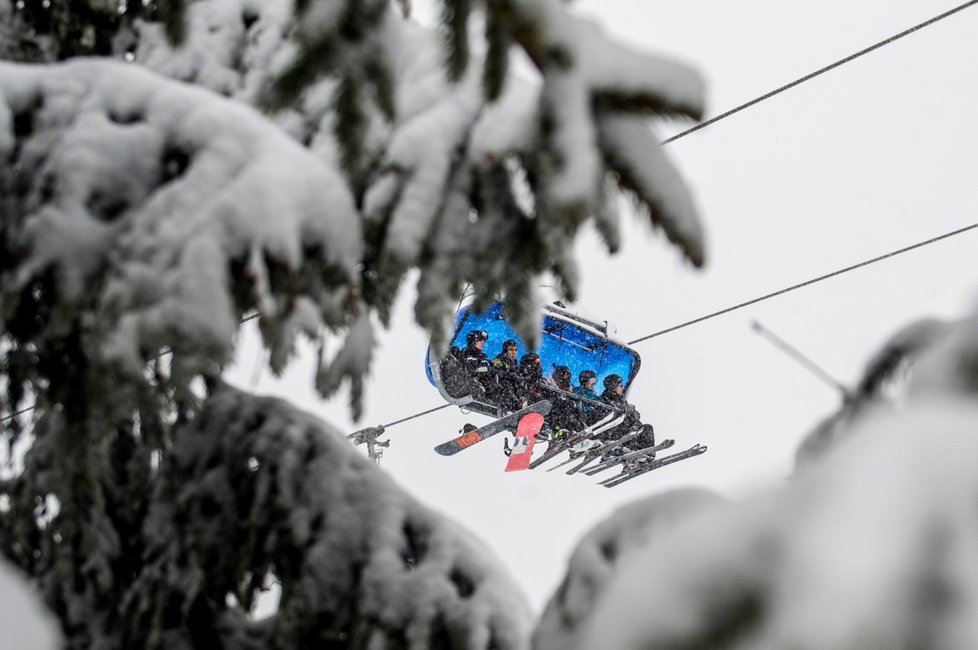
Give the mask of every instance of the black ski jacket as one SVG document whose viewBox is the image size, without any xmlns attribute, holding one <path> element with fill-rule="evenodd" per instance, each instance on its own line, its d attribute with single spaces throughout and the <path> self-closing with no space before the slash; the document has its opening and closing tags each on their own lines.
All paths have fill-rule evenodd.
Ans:
<svg viewBox="0 0 978 650">
<path fill-rule="evenodd" d="M 483 351 L 471 346 L 468 346 L 460 352 L 459 359 L 469 373 L 486 372 L 489 366 L 489 360 Z"/>
</svg>

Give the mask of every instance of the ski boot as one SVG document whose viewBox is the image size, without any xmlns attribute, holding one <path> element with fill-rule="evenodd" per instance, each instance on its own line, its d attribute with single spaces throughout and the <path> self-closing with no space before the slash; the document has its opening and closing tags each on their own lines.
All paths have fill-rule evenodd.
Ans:
<svg viewBox="0 0 978 650">
<path fill-rule="evenodd" d="M 556 442 L 554 434 L 550 426 L 545 424 L 537 434 L 536 436 L 536 440 L 546 442 L 550 445 L 551 441 Z"/>
</svg>

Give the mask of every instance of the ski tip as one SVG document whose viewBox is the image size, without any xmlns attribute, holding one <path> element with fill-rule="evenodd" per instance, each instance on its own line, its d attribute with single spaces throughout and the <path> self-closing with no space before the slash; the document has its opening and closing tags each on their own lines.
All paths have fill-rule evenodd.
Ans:
<svg viewBox="0 0 978 650">
<path fill-rule="evenodd" d="M 458 447 L 453 444 L 441 444 L 435 447 L 434 446 L 434 451 L 443 456 L 449 456 L 453 455 L 459 451 Z"/>
</svg>

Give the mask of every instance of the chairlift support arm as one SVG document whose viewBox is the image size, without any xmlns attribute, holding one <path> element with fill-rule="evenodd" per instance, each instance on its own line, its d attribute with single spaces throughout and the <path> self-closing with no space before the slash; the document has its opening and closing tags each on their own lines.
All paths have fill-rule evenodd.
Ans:
<svg viewBox="0 0 978 650">
<path fill-rule="evenodd" d="M 383 455 L 382 448 L 386 448 L 390 446 L 390 440 L 382 441 L 377 439 L 385 433 L 385 428 L 382 424 L 381 426 L 364 428 L 348 435 L 347 438 L 352 440 L 355 445 L 366 444 L 370 460 L 379 465 L 379 462 Z"/>
<path fill-rule="evenodd" d="M 845 401 L 851 400 L 852 395 L 848 388 L 833 377 L 826 371 L 785 341 L 763 326 L 758 321 L 753 320 L 750 325 L 754 331 L 774 345 L 796 361 L 825 383 L 839 392 Z"/>
</svg>

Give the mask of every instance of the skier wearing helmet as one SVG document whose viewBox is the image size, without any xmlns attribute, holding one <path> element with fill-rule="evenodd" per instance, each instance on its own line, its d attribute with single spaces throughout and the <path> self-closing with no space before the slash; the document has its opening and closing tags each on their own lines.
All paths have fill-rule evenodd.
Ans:
<svg viewBox="0 0 978 650">
<path fill-rule="evenodd" d="M 489 364 L 488 358 L 483 351 L 488 336 L 487 332 L 480 330 L 472 330 L 466 336 L 466 347 L 462 349 L 454 348 L 451 355 L 446 355 L 445 361 L 450 361 L 449 357 L 455 357 L 460 368 L 452 371 L 448 365 L 442 369 L 442 376 L 446 381 L 446 388 L 450 378 L 453 385 L 450 394 L 454 397 L 470 394 L 478 401 L 486 402 Z"/>
<path fill-rule="evenodd" d="M 594 370 L 587 369 L 580 373 L 578 378 L 579 386 L 575 387 L 574 393 L 588 398 L 593 400 L 597 400 L 600 398 L 594 390 L 597 380 L 597 376 Z"/>
<path fill-rule="evenodd" d="M 518 350 L 518 346 L 515 340 L 511 339 L 507 339 L 503 344 L 500 352 L 497 356 L 493 358 L 491 363 L 493 367 L 503 370 L 515 370 L 518 365 L 517 358 Z"/>
<path fill-rule="evenodd" d="M 501 352 L 491 360 L 489 369 L 491 385 L 486 385 L 490 398 L 504 410 L 511 411 L 523 407 L 524 382 L 519 373 L 517 359 L 518 345 L 514 339 L 508 339 L 502 345 Z"/>
<path fill-rule="evenodd" d="M 625 388 L 622 376 L 615 374 L 606 376 L 603 382 L 604 390 L 599 399 L 603 402 L 619 410 L 627 412 L 624 421 L 619 425 L 601 435 L 604 440 L 616 440 L 627 433 L 641 429 L 641 433 L 627 444 L 627 449 L 622 449 L 620 453 L 625 453 L 655 445 L 654 432 L 652 425 L 642 423 L 640 414 L 624 397 Z"/>
<path fill-rule="evenodd" d="M 484 351 L 485 343 L 488 339 L 488 333 L 481 330 L 472 330 L 466 336 L 466 347 L 461 354 L 461 360 L 469 373 L 485 373 L 489 365 L 489 361 Z"/>
<path fill-rule="evenodd" d="M 489 365 L 482 350 L 487 333 L 472 331 L 466 336 L 467 346 L 463 349 L 453 346 L 441 360 L 439 367 L 439 374 L 440 380 L 447 394 L 453 398 L 459 398 L 470 395 L 477 401 L 484 401 L 486 392 L 482 384 L 476 377 L 478 367 Z"/>
<path fill-rule="evenodd" d="M 545 391 L 552 404 L 551 412 L 548 417 L 548 422 L 554 438 L 556 439 L 567 433 L 580 430 L 584 425 L 576 401 L 566 395 L 572 393 L 571 378 L 571 371 L 567 365 L 555 365 L 552 374 L 545 384 L 551 390 Z"/>
<path fill-rule="evenodd" d="M 622 377 L 617 374 L 609 374 L 603 381 L 604 390 L 599 399 L 607 403 L 612 404 L 616 402 L 625 402 L 624 393 L 624 383 Z"/>
<path fill-rule="evenodd" d="M 567 392 L 572 392 L 571 379 L 571 372 L 568 366 L 564 365 L 555 366 L 550 379 L 546 382 L 548 386 Z"/>
<path fill-rule="evenodd" d="M 596 401 L 600 398 L 594 390 L 597 380 L 597 376 L 594 370 L 587 369 L 580 372 L 578 379 L 579 385 L 573 388 L 573 394 L 591 400 Z M 594 405 L 583 401 L 577 404 L 582 413 L 585 421 L 589 422 L 592 421 L 596 409 Z"/>
<path fill-rule="evenodd" d="M 543 376 L 542 364 L 539 355 L 533 352 L 528 352 L 521 357 L 519 364 L 519 372 L 528 384 L 538 383 L 542 380 Z"/>
</svg>

